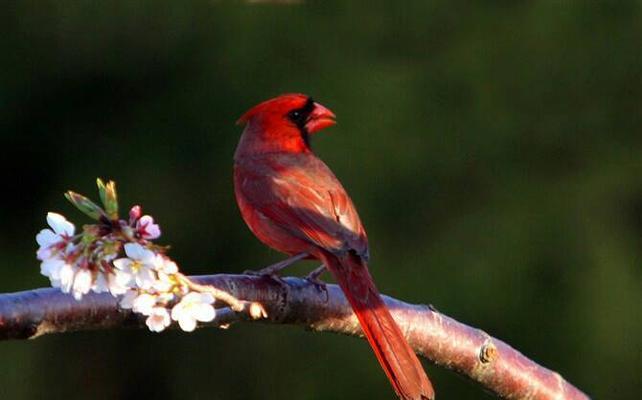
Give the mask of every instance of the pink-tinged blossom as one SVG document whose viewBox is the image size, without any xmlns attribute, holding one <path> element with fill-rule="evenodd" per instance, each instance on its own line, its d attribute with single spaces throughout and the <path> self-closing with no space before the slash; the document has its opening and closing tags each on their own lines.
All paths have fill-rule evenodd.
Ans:
<svg viewBox="0 0 642 400">
<path fill-rule="evenodd" d="M 137 221 L 136 225 L 136 229 L 140 235 L 143 239 L 152 240 L 160 237 L 161 233 L 159 225 L 154 223 L 154 218 L 148 215 L 144 215 Z"/>
<path fill-rule="evenodd" d="M 145 248 L 137 243 L 128 243 L 124 245 L 126 255 L 129 258 L 121 258 L 113 261 L 114 265 L 119 272 L 116 272 L 120 284 L 128 286 L 136 286 L 143 289 L 149 289 L 153 284 L 155 280 L 155 254 L 150 250 Z"/>
<path fill-rule="evenodd" d="M 215 310 L 211 303 L 214 303 L 214 299 L 212 295 L 208 293 L 203 293 L 191 292 L 181 299 L 181 301 L 173 307 L 171 314 L 172 319 L 178 322 L 180 327 L 183 331 L 190 332 L 195 329 L 197 321 L 204 322 L 209 322 L 213 320 L 215 316 Z"/>
<path fill-rule="evenodd" d="M 135 205 L 130 209 L 129 214 L 129 223 L 132 225 L 140 218 L 142 214 L 142 210 L 141 206 L 137 205 Z"/>
<path fill-rule="evenodd" d="M 160 332 L 162 331 L 171 324 L 170 316 L 166 308 L 162 307 L 153 307 L 150 312 L 148 317 L 146 320 L 146 324 L 150 330 L 154 332 Z"/>
<path fill-rule="evenodd" d="M 53 256 L 53 246 L 62 245 L 64 241 L 69 240 L 74 235 L 75 227 L 72 223 L 66 220 L 65 217 L 57 213 L 49 212 L 47 215 L 47 221 L 51 229 L 42 229 L 36 236 L 36 241 L 40 247 L 37 253 L 37 258 L 42 261 Z"/>
</svg>

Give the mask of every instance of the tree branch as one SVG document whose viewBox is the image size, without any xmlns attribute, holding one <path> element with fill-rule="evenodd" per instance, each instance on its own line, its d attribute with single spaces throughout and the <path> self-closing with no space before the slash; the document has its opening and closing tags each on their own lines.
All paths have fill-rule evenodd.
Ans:
<svg viewBox="0 0 642 400">
<path fill-rule="evenodd" d="M 425 305 L 413 305 L 385 296 L 385 301 L 411 345 L 419 354 L 437 365 L 453 370 L 475 381 L 499 397 L 509 399 L 589 399 L 586 395 L 566 381 L 557 373 L 540 366 L 503 342 L 478 329 L 467 326 Z M 288 278 L 278 281 L 270 278 L 241 275 L 213 275 L 193 278 L 200 283 L 212 285 L 240 299 L 262 304 L 268 316 L 261 321 L 277 324 L 299 325 L 318 332 L 332 332 L 355 336 L 363 336 L 358 322 L 338 285 L 327 284 L 326 291 L 304 279 Z M 119 309 L 115 298 L 108 294 L 88 294 L 79 302 L 56 289 L 47 288 L 0 295 L 0 340 L 35 338 L 45 334 L 73 331 L 145 326 L 143 319 L 129 310 Z M 210 325 L 223 327 L 238 321 L 251 321 L 258 317 L 250 313 L 237 313 L 228 308 L 217 309 L 217 317 Z"/>
</svg>

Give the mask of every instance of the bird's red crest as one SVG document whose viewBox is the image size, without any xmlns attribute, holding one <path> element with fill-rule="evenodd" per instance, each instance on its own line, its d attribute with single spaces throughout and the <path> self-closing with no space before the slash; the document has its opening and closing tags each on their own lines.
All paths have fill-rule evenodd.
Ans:
<svg viewBox="0 0 642 400">
<path fill-rule="evenodd" d="M 237 120 L 237 124 L 243 124 L 248 122 L 253 117 L 258 114 L 284 114 L 291 110 L 304 106 L 309 97 L 303 94 L 297 93 L 293 93 L 289 94 L 284 94 L 261 103 L 250 109 Z"/>
</svg>

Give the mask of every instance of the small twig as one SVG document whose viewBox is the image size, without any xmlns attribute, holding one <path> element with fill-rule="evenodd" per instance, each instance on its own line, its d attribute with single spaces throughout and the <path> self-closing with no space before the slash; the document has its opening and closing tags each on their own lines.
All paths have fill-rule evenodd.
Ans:
<svg viewBox="0 0 642 400">
<path fill-rule="evenodd" d="M 241 300 L 227 292 L 219 289 L 211 285 L 196 283 L 186 276 L 181 274 L 177 274 L 178 281 L 185 285 L 190 289 L 198 292 L 211 294 L 215 300 L 223 302 L 229 306 L 224 308 L 217 309 L 217 317 L 214 321 L 216 325 L 229 325 L 229 323 L 248 319 L 243 318 L 243 314 L 247 315 L 250 320 L 254 320 L 267 318 L 267 313 L 264 307 L 260 303 Z M 224 323 L 221 322 L 222 314 L 230 321 Z M 227 315 L 230 311 L 236 314 L 235 316 Z"/>
<path fill-rule="evenodd" d="M 182 283 L 192 290 L 203 293 L 210 293 L 216 301 L 221 301 L 229 305 L 232 310 L 236 312 L 243 312 L 246 307 L 246 302 L 238 299 L 229 293 L 210 285 L 200 284 L 193 281 L 186 276 L 181 274 L 176 275 L 181 284 Z"/>
</svg>

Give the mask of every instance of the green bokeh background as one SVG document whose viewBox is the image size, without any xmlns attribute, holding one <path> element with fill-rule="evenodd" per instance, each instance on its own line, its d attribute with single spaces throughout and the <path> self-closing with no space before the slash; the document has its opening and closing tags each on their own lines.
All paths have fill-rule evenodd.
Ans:
<svg viewBox="0 0 642 400">
<path fill-rule="evenodd" d="M 597 399 L 634 399 L 641 394 L 642 215 L 641 44 L 640 1 L 555 1 L 456 3 L 445 1 L 277 4 L 255 4 L 206 1 L 162 2 L 19 1 L 4 4 L 0 13 L 0 132 L 3 143 L 0 220 L 0 292 L 40 287 L 48 282 L 38 274 L 34 237 L 49 210 L 62 212 L 78 224 L 88 221 L 66 204 L 61 192 L 70 188 L 93 195 L 96 176 L 116 179 L 123 204 L 141 203 L 160 223 L 172 255 L 187 273 L 241 272 L 282 258 L 256 241 L 239 218 L 232 191 L 232 155 L 241 130 L 233 123 L 248 107 L 282 92 L 306 92 L 338 114 L 338 125 L 314 137 L 314 148 L 349 189 L 370 236 L 373 273 L 382 291 L 412 302 L 432 303 L 443 312 L 501 338 L 544 365 L 558 372 Z M 392 399 L 392 393 L 365 341 L 282 326 L 240 325 L 226 331 L 207 329 L 192 334 L 125 331 L 78 333 L 46 337 L 33 341 L 0 343 L 0 399 L 142 399 Z M 490 398 L 480 388 L 453 373 L 426 364 L 441 399 Z M 315 264 L 303 264 L 290 272 L 301 275 Z"/>
</svg>

